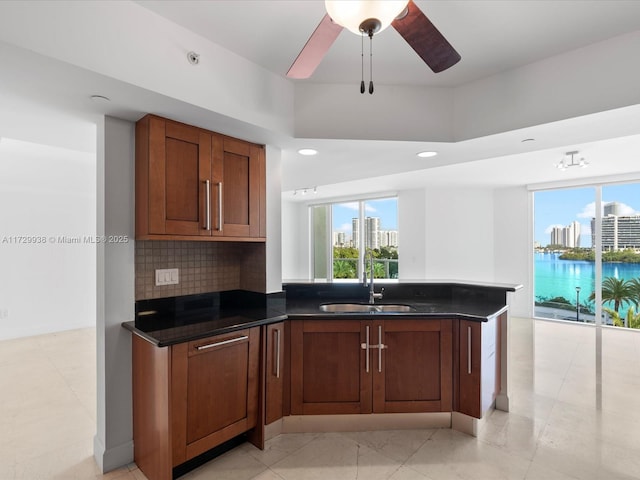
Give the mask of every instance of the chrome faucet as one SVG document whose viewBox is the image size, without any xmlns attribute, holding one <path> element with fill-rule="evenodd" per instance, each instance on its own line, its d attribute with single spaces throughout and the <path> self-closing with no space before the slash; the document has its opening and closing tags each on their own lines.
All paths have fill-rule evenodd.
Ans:
<svg viewBox="0 0 640 480">
<path fill-rule="evenodd" d="M 370 280 L 368 284 L 369 290 L 369 304 L 374 304 L 376 299 L 382 299 L 383 297 L 384 288 L 383 287 L 379 293 L 375 293 L 374 282 L 374 261 L 373 252 L 371 249 L 368 253 L 370 265 Z M 364 279 L 364 285 L 367 286 L 366 260 L 366 254 L 365 256 L 365 263 L 363 271 Z"/>
</svg>

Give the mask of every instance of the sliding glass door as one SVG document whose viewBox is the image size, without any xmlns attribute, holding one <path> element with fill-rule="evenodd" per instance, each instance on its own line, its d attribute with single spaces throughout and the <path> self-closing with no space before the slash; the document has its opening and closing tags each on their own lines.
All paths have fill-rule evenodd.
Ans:
<svg viewBox="0 0 640 480">
<path fill-rule="evenodd" d="M 592 323 L 596 322 L 596 288 L 600 288 L 600 282 L 596 280 L 596 272 L 600 269 L 602 300 L 602 324 L 640 328 L 640 320 L 637 315 L 640 298 L 640 183 L 538 191 L 534 193 L 534 317 Z"/>
</svg>

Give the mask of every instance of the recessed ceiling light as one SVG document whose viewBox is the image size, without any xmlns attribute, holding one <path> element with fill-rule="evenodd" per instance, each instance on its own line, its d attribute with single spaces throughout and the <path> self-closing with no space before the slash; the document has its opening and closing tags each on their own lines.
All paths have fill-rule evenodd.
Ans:
<svg viewBox="0 0 640 480">
<path fill-rule="evenodd" d="M 432 151 L 424 151 L 417 153 L 417 156 L 421 158 L 429 158 L 438 155 L 438 152 Z"/>
<path fill-rule="evenodd" d="M 110 98 L 107 97 L 102 95 L 91 95 L 90 98 L 93 101 L 97 103 L 103 103 L 110 102 Z"/>
<path fill-rule="evenodd" d="M 298 149 L 298 153 L 305 156 L 312 156 L 318 154 L 318 151 L 314 149 L 308 148 Z"/>
</svg>

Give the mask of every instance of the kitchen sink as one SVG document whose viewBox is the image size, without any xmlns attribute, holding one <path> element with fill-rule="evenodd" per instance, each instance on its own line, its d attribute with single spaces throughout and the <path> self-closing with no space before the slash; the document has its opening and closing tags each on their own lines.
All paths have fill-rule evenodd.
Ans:
<svg viewBox="0 0 640 480">
<path fill-rule="evenodd" d="M 332 313 L 404 313 L 416 310 L 411 306 L 402 304 L 371 304 L 349 303 L 329 303 L 320 305 L 320 311 Z"/>
</svg>

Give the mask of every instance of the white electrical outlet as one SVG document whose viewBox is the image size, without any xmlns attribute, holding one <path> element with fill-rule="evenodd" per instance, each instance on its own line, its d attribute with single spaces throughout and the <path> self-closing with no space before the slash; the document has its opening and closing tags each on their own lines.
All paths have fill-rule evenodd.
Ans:
<svg viewBox="0 0 640 480">
<path fill-rule="evenodd" d="M 8 319 L 9 315 L 8 309 L 6 308 L 1 308 L 0 311 L 0 320 Z"/>
<path fill-rule="evenodd" d="M 156 286 L 179 284 L 179 269 L 175 268 L 173 269 L 159 269 L 155 270 L 155 276 L 156 280 L 155 282 Z"/>
</svg>

